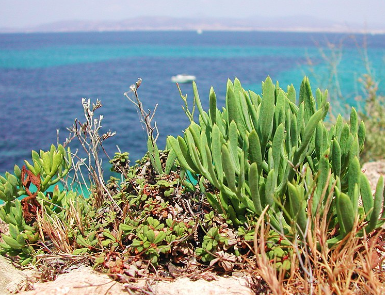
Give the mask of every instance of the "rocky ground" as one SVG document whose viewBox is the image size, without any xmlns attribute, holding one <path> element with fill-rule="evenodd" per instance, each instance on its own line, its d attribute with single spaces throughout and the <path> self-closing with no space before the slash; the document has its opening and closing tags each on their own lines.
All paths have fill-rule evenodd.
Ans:
<svg viewBox="0 0 385 295">
<path fill-rule="evenodd" d="M 250 287 L 251 281 L 246 277 L 220 277 L 212 274 L 209 281 L 202 279 L 195 281 L 182 277 L 173 281 L 165 281 L 157 282 L 149 280 L 138 280 L 134 283 L 120 283 L 113 280 L 105 274 L 98 273 L 90 267 L 82 266 L 67 273 L 59 275 L 56 280 L 43 283 L 35 281 L 38 274 L 31 271 L 21 271 L 15 268 L 1 256 L 0 265 L 0 294 L 41 295 L 81 295 L 85 294 L 90 295 L 147 294 L 156 295 L 187 295 L 191 294 L 210 295 L 220 295 L 224 294 L 235 295 L 249 295 L 254 294 Z"/>
<path fill-rule="evenodd" d="M 241 276 L 221 277 L 211 274 L 204 281 L 203 279 L 192 281 L 190 279 L 181 277 L 173 281 L 165 281 L 157 282 L 143 279 L 133 283 L 119 283 L 111 279 L 105 274 L 101 274 L 93 270 L 90 267 L 82 266 L 73 269 L 66 273 L 59 275 L 56 280 L 43 283 L 39 281 L 40 274 L 31 270 L 20 270 L 14 267 L 11 262 L 0 255 L 0 294 L 13 294 L 17 293 L 23 295 L 70 295 L 87 294 L 91 295 L 124 294 L 146 294 L 169 295 L 199 294 L 200 295 L 230 294 L 244 295 L 254 294 L 251 288 L 251 280 L 246 276 Z M 379 176 L 385 174 L 385 160 L 376 162 L 368 163 L 362 167 L 368 177 L 373 190 L 374 190 Z"/>
</svg>

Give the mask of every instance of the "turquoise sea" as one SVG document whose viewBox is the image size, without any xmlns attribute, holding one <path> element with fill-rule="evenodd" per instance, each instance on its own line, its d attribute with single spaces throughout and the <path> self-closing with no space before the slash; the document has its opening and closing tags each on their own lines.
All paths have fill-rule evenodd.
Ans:
<svg viewBox="0 0 385 295">
<path fill-rule="evenodd" d="M 104 142 L 105 149 L 112 156 L 117 150 L 128 151 L 132 162 L 142 157 L 146 151 L 146 135 L 135 108 L 123 95 L 139 77 L 144 79 L 138 93 L 146 109 L 152 109 L 158 103 L 158 108 L 155 117 L 160 135 L 158 143 L 160 148 L 164 148 L 166 136 L 182 134 L 183 129 L 187 127 L 188 121 L 181 107 L 183 103 L 175 84 L 171 82 L 171 76 L 183 73 L 195 75 L 203 105 L 207 107 L 209 90 L 212 85 L 217 93 L 219 105 L 224 105 L 226 81 L 238 77 L 245 88 L 260 92 L 262 82 L 268 74 L 284 88 L 291 83 L 298 89 L 304 75 L 308 75 L 314 89 L 318 87 L 324 88 L 338 80 L 343 100 L 332 93 L 331 99 L 332 105 L 348 103 L 355 106 L 354 97 L 361 94 L 361 86 L 356 80 L 367 71 L 367 64 L 379 82 L 379 93 L 385 94 L 384 77 L 385 35 L 358 35 L 314 33 L 240 32 L 204 32 L 200 34 L 193 32 L 105 32 L 94 33 L 0 34 L 0 174 L 13 169 L 14 164 L 23 165 L 23 159 L 30 159 L 31 150 L 48 149 L 51 143 L 57 143 L 59 129 L 59 142 L 63 142 L 68 135 L 66 128 L 72 125 L 76 117 L 83 122 L 81 98 L 100 99 L 103 105 L 98 114 L 103 115 L 103 131 L 116 131 L 116 135 Z M 184 84 L 180 86 L 192 103 L 192 84 Z M 332 69 L 326 59 L 331 59 L 337 66 L 337 75 L 330 75 Z"/>
</svg>

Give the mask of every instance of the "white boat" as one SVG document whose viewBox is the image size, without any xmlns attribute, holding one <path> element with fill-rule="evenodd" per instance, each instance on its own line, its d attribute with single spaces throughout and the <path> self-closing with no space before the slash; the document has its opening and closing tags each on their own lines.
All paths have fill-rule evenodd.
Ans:
<svg viewBox="0 0 385 295">
<path fill-rule="evenodd" d="M 173 76 L 171 77 L 171 81 L 175 83 L 189 83 L 196 80 L 196 77 L 194 75 L 178 74 L 180 75 Z"/>
</svg>

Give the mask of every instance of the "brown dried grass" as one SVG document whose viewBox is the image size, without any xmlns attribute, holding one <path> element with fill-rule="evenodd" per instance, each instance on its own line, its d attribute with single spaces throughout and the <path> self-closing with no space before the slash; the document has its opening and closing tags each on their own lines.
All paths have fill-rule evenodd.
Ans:
<svg viewBox="0 0 385 295">
<path fill-rule="evenodd" d="M 268 285 L 272 294 L 364 294 L 385 294 L 385 269 L 383 264 L 385 257 L 385 253 L 383 248 L 385 235 L 384 230 L 380 229 L 369 236 L 360 237 L 356 235 L 361 226 L 357 221 L 354 230 L 335 246 L 329 246 L 327 242 L 328 238 L 327 223 L 322 217 L 317 216 L 312 228 L 308 226 L 308 231 L 303 241 L 293 241 L 292 246 L 293 254 L 291 258 L 292 266 L 290 272 L 277 271 L 274 261 L 269 261 L 265 251 L 265 246 L 270 228 L 265 226 L 265 216 L 267 208 L 257 221 L 254 242 L 254 247 L 257 267 L 254 273 L 255 276 L 260 276 Z"/>
<path fill-rule="evenodd" d="M 37 214 L 37 220 L 42 239 L 44 243 L 44 237 L 47 236 L 57 249 L 62 253 L 72 253 L 73 249 L 69 241 L 67 232 L 68 230 L 59 217 L 55 216 L 51 216 L 47 214 L 44 210 L 41 214 Z"/>
</svg>

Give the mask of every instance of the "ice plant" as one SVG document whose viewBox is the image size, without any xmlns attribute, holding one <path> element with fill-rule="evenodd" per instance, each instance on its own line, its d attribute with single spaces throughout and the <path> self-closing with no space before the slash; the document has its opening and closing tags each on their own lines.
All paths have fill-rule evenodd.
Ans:
<svg viewBox="0 0 385 295">
<path fill-rule="evenodd" d="M 356 110 L 352 107 L 349 124 L 344 122 L 340 115 L 334 125 L 323 122 L 329 111 L 328 94 L 318 89 L 314 98 L 308 79 L 304 79 L 300 88 L 298 102 L 294 86 L 289 86 L 286 92 L 268 78 L 262 85 L 263 92 L 261 96 L 243 89 L 239 80 L 227 82 L 226 105 L 222 111 L 218 109 L 214 89 L 209 90 L 209 112 L 203 110 L 195 82 L 193 86 L 195 103 L 199 111 L 199 123 L 192 120 L 183 137 L 167 137 L 168 146 L 176 153 L 180 166 L 194 175 L 207 179 L 220 193 L 206 193 L 207 199 L 216 210 L 227 215 L 235 225 L 245 224 L 249 220 L 260 216 L 265 207 L 269 205 L 268 218 L 274 227 L 287 233 L 304 233 L 316 214 L 327 214 L 330 218 L 330 231 L 336 228 L 338 232 L 329 242 L 334 243 L 342 239 L 351 229 L 355 221 L 365 219 L 363 229 L 369 232 L 383 224 L 380 215 L 383 211 L 383 179 L 379 180 L 374 198 L 371 193 L 366 176 L 360 171 L 359 154 L 363 147 L 365 136 L 365 127 L 363 122 L 358 122 Z M 362 199 L 363 207 L 359 206 L 358 198 Z"/>
</svg>

